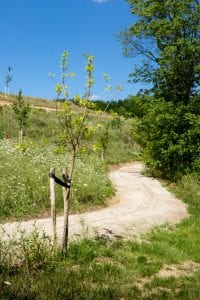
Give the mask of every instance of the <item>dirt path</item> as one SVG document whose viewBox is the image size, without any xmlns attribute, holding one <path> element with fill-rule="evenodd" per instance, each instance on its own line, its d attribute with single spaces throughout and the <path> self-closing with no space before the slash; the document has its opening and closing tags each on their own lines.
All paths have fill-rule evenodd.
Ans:
<svg viewBox="0 0 200 300">
<path fill-rule="evenodd" d="M 154 226 L 166 223 L 175 223 L 188 216 L 186 204 L 177 199 L 162 187 L 158 180 L 142 175 L 141 173 L 143 166 L 141 162 L 136 162 L 123 165 L 111 171 L 109 175 L 111 180 L 116 188 L 116 193 L 114 204 L 109 207 L 97 211 L 74 215 L 69 216 L 69 232 L 70 238 L 85 234 L 89 235 L 95 232 L 105 235 L 113 236 L 124 235 L 136 235 L 149 229 Z M 48 217 L 47 219 L 40 219 L 18 223 L 17 222 L 4 224 L 3 227 L 6 233 L 16 236 L 17 229 L 19 226 L 27 232 L 31 232 L 33 228 L 34 224 L 40 229 L 45 231 L 46 234 L 51 235 L 51 221 Z M 57 229 L 58 239 L 61 239 L 62 233 L 63 217 L 57 217 Z"/>
<path fill-rule="evenodd" d="M 35 106 L 31 105 L 31 108 L 38 109 L 46 110 L 47 112 L 52 111 L 57 111 L 56 108 L 52 108 L 44 106 Z M 0 99 L 0 106 L 11 106 L 12 102 L 13 101 L 1 101 Z"/>
</svg>

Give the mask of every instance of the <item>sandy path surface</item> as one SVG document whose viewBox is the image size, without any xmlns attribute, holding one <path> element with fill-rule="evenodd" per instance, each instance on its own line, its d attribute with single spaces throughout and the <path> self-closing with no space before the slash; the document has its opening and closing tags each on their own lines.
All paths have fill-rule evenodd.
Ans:
<svg viewBox="0 0 200 300">
<path fill-rule="evenodd" d="M 10 102 L 6 101 L 1 101 L 0 99 L 0 106 L 3 106 L 10 105 Z"/>
<path fill-rule="evenodd" d="M 69 220 L 69 234 L 70 238 L 76 237 L 84 234 L 91 235 L 98 231 L 99 234 L 113 236 L 126 235 L 131 236 L 146 231 L 152 227 L 167 223 L 176 223 L 188 216 L 186 204 L 176 198 L 162 187 L 158 180 L 141 174 L 143 166 L 141 162 L 136 162 L 123 165 L 111 171 L 109 175 L 116 189 L 116 195 L 113 202 L 114 204 L 109 207 L 96 211 L 74 215 L 70 215 Z M 51 219 L 47 218 L 28 221 L 8 223 L 2 226 L 5 232 L 16 237 L 18 228 L 24 229 L 27 233 L 32 231 L 35 224 L 41 230 L 43 230 L 47 235 L 51 235 L 52 231 Z M 61 240 L 63 225 L 63 217 L 57 217 L 57 231 L 58 239 Z"/>
<path fill-rule="evenodd" d="M 56 108 L 52 108 L 43 106 L 35 106 L 31 105 L 31 108 L 38 109 L 42 109 L 48 111 L 56 111 Z M 11 106 L 12 102 L 10 101 L 1 101 L 0 99 L 0 106 Z"/>
</svg>

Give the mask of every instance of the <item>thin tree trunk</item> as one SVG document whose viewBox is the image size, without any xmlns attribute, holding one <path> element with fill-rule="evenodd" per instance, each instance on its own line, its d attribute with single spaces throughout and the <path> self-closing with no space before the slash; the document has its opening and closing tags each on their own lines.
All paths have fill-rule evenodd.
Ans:
<svg viewBox="0 0 200 300">
<path fill-rule="evenodd" d="M 104 150 L 102 150 L 101 155 L 101 161 L 104 161 Z"/>
<path fill-rule="evenodd" d="M 55 187 L 55 179 L 51 177 L 50 178 L 50 192 L 51 208 L 52 225 L 52 231 L 53 237 L 52 235 L 53 241 L 53 245 L 55 249 L 56 246 L 56 240 L 57 236 L 56 229 L 56 204 Z M 55 168 L 51 168 L 50 171 L 50 173 L 55 175 Z"/>
<path fill-rule="evenodd" d="M 68 231 L 69 223 L 68 225 L 69 213 L 69 202 L 70 192 L 70 188 L 63 187 L 63 193 L 64 211 L 64 221 L 63 232 L 62 247 L 62 251 L 63 255 L 66 255 L 67 251 L 68 243 L 68 237 L 69 229 Z M 65 183 L 67 184 L 67 180 L 68 176 L 67 171 L 68 170 L 63 171 L 62 177 Z"/>
<path fill-rule="evenodd" d="M 108 101 L 106 108 L 105 107 L 104 112 L 106 112 L 109 107 L 111 103 L 111 99 L 110 101 Z"/>
<path fill-rule="evenodd" d="M 68 187 L 63 187 L 63 192 L 64 210 L 64 224 L 63 231 L 62 248 L 62 252 L 65 257 L 66 254 L 68 249 L 69 231 L 69 208 L 70 190 L 70 186 Z M 76 155 L 75 151 L 74 151 L 72 159 L 72 163 L 71 168 L 69 176 L 67 170 L 67 169 L 63 171 L 62 177 L 64 182 L 68 185 L 69 185 L 69 181 L 71 181 L 73 176 L 74 166 L 75 168 Z"/>
<path fill-rule="evenodd" d="M 22 142 L 23 138 L 23 128 L 20 128 L 19 131 L 19 142 Z"/>
</svg>

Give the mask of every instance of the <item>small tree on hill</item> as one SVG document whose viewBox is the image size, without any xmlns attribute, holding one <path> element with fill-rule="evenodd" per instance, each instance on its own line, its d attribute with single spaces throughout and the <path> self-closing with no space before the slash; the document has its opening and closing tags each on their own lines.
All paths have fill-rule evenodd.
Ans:
<svg viewBox="0 0 200 300">
<path fill-rule="evenodd" d="M 19 130 L 19 141 L 21 142 L 23 139 L 25 127 L 26 127 L 30 110 L 31 109 L 29 105 L 25 104 L 25 102 L 22 95 L 22 92 L 21 89 L 12 104 L 12 108 L 15 114 L 16 118 L 18 122 Z"/>
<path fill-rule="evenodd" d="M 8 94 L 9 94 L 10 81 L 11 82 L 13 78 L 12 72 L 11 74 L 12 70 L 12 67 L 10 66 L 8 66 L 8 68 L 5 79 L 5 93 Z"/>
</svg>

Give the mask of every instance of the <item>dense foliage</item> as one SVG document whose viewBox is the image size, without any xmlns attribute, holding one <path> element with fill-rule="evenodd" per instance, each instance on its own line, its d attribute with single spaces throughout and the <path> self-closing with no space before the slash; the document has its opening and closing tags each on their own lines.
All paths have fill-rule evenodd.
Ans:
<svg viewBox="0 0 200 300">
<path fill-rule="evenodd" d="M 167 0 L 159 1 L 147 0 L 143 1 L 139 0 L 129 0 L 132 13 L 138 16 L 137 21 L 125 32 L 121 33 L 120 38 L 124 46 L 125 55 L 130 56 L 140 55 L 145 58 L 142 62 L 131 75 L 132 81 L 145 81 L 152 84 L 152 88 L 151 92 L 156 100 L 154 105 L 150 105 L 147 113 L 144 118 L 142 127 L 144 138 L 143 144 L 145 147 L 147 155 L 147 161 L 152 167 L 162 169 L 165 176 L 175 177 L 179 172 L 183 173 L 193 170 L 199 172 L 199 145 L 200 131 L 199 108 L 200 58 L 200 46 L 199 31 L 200 21 L 199 17 L 200 7 L 199 1 L 189 0 Z"/>
<path fill-rule="evenodd" d="M 144 116 L 148 107 L 148 103 L 152 101 L 153 100 L 151 96 L 140 94 L 139 93 L 135 96 L 131 96 L 133 95 L 128 96 L 126 99 L 120 100 L 105 101 L 101 100 L 97 100 L 93 101 L 95 110 L 105 111 L 109 113 L 117 113 L 117 114 L 125 117 L 126 118 L 131 118 L 138 117 L 140 118 Z"/>
<path fill-rule="evenodd" d="M 181 177 L 183 174 L 193 172 L 200 174 L 200 159 L 199 161 L 200 153 L 200 111 L 195 104 L 200 101 L 200 99 L 196 97 L 191 100 L 190 104 L 186 106 L 182 103 L 175 104 L 172 102 L 166 102 L 162 100 L 155 101 L 149 108 L 148 112 L 142 120 L 141 124 L 138 128 L 141 134 L 139 138 L 145 149 L 145 157 L 146 161 L 152 170 L 159 170 L 162 176 L 175 179 Z"/>
</svg>

